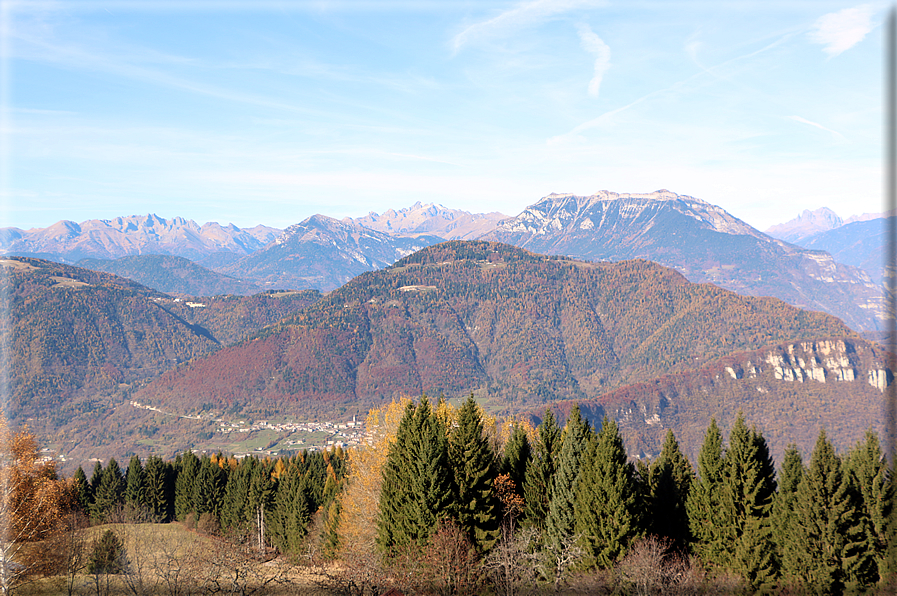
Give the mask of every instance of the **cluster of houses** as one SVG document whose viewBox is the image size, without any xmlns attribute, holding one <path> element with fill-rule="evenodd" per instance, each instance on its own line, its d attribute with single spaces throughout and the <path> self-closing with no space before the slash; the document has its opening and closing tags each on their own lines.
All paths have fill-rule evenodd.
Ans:
<svg viewBox="0 0 897 596">
<path fill-rule="evenodd" d="M 350 422 L 333 422 L 329 421 L 313 422 L 272 422 L 265 420 L 260 420 L 249 423 L 241 420 L 230 421 L 215 417 L 215 414 L 209 413 L 194 415 L 168 413 L 156 407 L 131 400 L 130 406 L 178 417 L 197 420 L 213 420 L 217 425 L 217 432 L 224 434 L 239 433 L 248 433 L 267 430 L 286 435 L 298 433 L 312 433 L 326 436 L 322 440 L 308 441 L 304 439 L 287 439 L 286 444 L 297 449 L 305 449 L 312 451 L 340 446 L 344 448 L 361 444 L 365 441 L 364 422 L 357 421 L 355 417 Z"/>
</svg>

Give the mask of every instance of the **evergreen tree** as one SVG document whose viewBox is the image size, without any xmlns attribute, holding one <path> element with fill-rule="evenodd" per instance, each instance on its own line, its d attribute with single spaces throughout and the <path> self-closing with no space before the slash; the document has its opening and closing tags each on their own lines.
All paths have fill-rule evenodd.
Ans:
<svg viewBox="0 0 897 596">
<path fill-rule="evenodd" d="M 276 494 L 272 510 L 270 514 L 268 528 L 271 541 L 281 552 L 297 554 L 308 531 L 308 525 L 311 515 L 311 500 L 308 493 L 307 476 L 301 475 L 295 465 L 290 465 L 278 480 Z"/>
<path fill-rule="evenodd" d="M 210 513 L 218 520 L 222 502 L 224 497 L 227 481 L 227 473 L 216 463 L 212 461 L 207 455 L 200 460 L 199 473 L 194 484 L 192 500 L 194 507 L 194 511 L 198 516 L 204 513 Z"/>
<path fill-rule="evenodd" d="M 173 505 L 171 498 L 173 490 L 172 467 L 157 456 L 151 456 L 144 467 L 145 501 L 147 507 L 153 516 L 160 521 L 165 521 L 170 518 Z"/>
<path fill-rule="evenodd" d="M 818 594 L 841 594 L 863 588 L 874 580 L 874 556 L 869 549 L 868 530 L 862 515 L 862 503 L 858 493 L 842 470 L 842 463 L 822 431 L 814 448 L 811 460 L 797 491 L 795 506 L 793 531 L 789 538 L 792 551 L 799 554 L 795 566 L 785 570 L 786 575 L 800 579 L 806 587 Z"/>
<path fill-rule="evenodd" d="M 527 434 L 521 425 L 515 424 L 505 447 L 501 467 L 501 472 L 508 475 L 513 482 L 519 495 L 524 496 L 524 485 L 527 468 L 531 459 L 531 448 Z"/>
<path fill-rule="evenodd" d="M 893 505 L 893 484 L 889 476 L 889 470 L 877 435 L 870 430 L 850 453 L 847 462 L 847 467 L 850 473 L 852 482 L 856 487 L 862 500 L 862 513 L 866 520 L 879 578 L 886 578 L 889 573 L 888 548 L 890 532 L 890 521 Z"/>
<path fill-rule="evenodd" d="M 74 476 L 74 481 L 76 489 L 76 495 L 78 503 L 81 509 L 85 514 L 89 513 L 92 501 L 91 486 L 82 467 L 79 467 Z"/>
<path fill-rule="evenodd" d="M 723 552 L 722 566 L 730 569 L 742 577 L 752 589 L 765 591 L 772 588 L 777 574 L 776 559 L 770 517 L 772 502 L 776 487 L 774 466 L 765 440 L 761 434 L 747 428 L 743 417 L 740 412 L 730 434 L 729 445 L 724 458 L 721 500 L 722 528 L 730 548 Z"/>
<path fill-rule="evenodd" d="M 105 521 L 108 515 L 112 513 L 118 505 L 123 503 L 125 487 L 125 480 L 116 459 L 112 458 L 103 472 L 98 486 L 95 493 L 94 504 L 91 514 L 93 518 L 99 521 Z"/>
<path fill-rule="evenodd" d="M 272 506 L 276 487 L 272 478 L 273 464 L 266 462 L 261 462 L 253 466 L 248 488 L 246 510 L 252 514 L 253 518 L 252 526 L 255 530 L 257 544 L 260 552 L 264 552 L 267 532 L 266 528 L 268 512 Z"/>
<path fill-rule="evenodd" d="M 178 521 L 183 521 L 188 514 L 195 511 L 195 507 L 193 501 L 194 487 L 200 470 L 200 461 L 193 452 L 188 451 L 182 456 L 175 483 L 175 516 Z"/>
<path fill-rule="evenodd" d="M 557 451 L 560 443 L 561 431 L 556 422 L 551 409 L 547 407 L 545 415 L 538 429 L 538 436 L 532 454 L 531 463 L 527 466 L 523 489 L 525 503 L 524 522 L 541 530 L 545 530 L 545 521 L 549 513 L 551 491 L 554 481 Z"/>
<path fill-rule="evenodd" d="M 720 497 L 722 491 L 723 473 L 723 457 L 722 436 L 714 418 L 712 419 L 706 432 L 698 460 L 698 478 L 693 484 L 686 503 L 690 530 L 693 540 L 692 547 L 694 551 L 705 563 L 722 565 L 729 545 L 723 532 Z"/>
<path fill-rule="evenodd" d="M 694 472 L 690 463 L 681 451 L 673 432 L 668 430 L 660 456 L 652 463 L 648 472 L 650 490 L 649 507 L 649 531 L 653 534 L 669 538 L 676 549 L 684 549 L 691 541 L 688 516 L 686 505 L 694 478 Z"/>
<path fill-rule="evenodd" d="M 794 551 L 801 548 L 790 539 L 793 533 L 796 500 L 798 487 L 804 475 L 804 468 L 801 455 L 796 446 L 792 444 L 786 449 L 778 484 L 778 489 L 774 500 L 771 514 L 773 533 L 773 539 L 776 545 L 778 561 L 781 576 L 787 581 L 791 581 L 797 578 L 789 575 L 788 570 L 798 569 L 800 553 Z"/>
<path fill-rule="evenodd" d="M 411 545 L 424 546 L 440 520 L 450 516 L 453 503 L 453 483 L 448 457 L 448 449 L 444 426 L 432 411 L 428 400 L 424 397 L 417 406 L 410 402 L 397 429 L 396 439 L 390 446 L 383 472 L 383 480 L 379 506 L 377 543 L 386 553 L 392 553 L 395 548 Z"/>
<path fill-rule="evenodd" d="M 615 422 L 605 416 L 600 431 L 592 439 L 588 450 L 582 459 L 582 470 L 576 483 L 575 516 L 575 530 L 582 538 L 582 543 L 591 562 L 600 568 L 610 568 L 625 555 L 631 542 L 642 533 L 637 507 L 637 493 L 634 481 L 634 468 L 628 461 L 624 445 Z"/>
<path fill-rule="evenodd" d="M 130 459 L 126 474 L 125 504 L 132 508 L 137 509 L 144 507 L 146 503 L 145 492 L 145 479 L 144 470 L 139 457 L 134 454 Z"/>
<path fill-rule="evenodd" d="M 454 513 L 461 531 L 465 533 L 479 552 L 486 552 L 493 546 L 498 537 L 499 511 L 499 503 L 494 493 L 493 485 L 496 474 L 494 468 L 495 455 L 489 442 L 483 435 L 483 424 L 478 406 L 471 395 L 458 411 L 458 426 L 451 435 L 449 446 L 450 461 L 453 469 L 456 491 Z M 523 441 L 527 440 L 524 432 Z"/>
<path fill-rule="evenodd" d="M 582 455 L 588 447 L 593 433 L 587 421 L 581 417 L 579 407 L 575 404 L 565 426 L 552 487 L 549 506 L 549 514 L 546 521 L 546 527 L 549 537 L 556 542 L 573 535 L 575 522 L 574 511 L 576 481 L 580 472 Z"/>
<path fill-rule="evenodd" d="M 103 468 L 101 462 L 97 461 L 95 464 L 90 481 L 90 494 L 94 496 L 99 485 L 102 478 Z"/>
<path fill-rule="evenodd" d="M 250 535 L 254 515 L 247 506 L 249 498 L 249 488 L 254 466 L 258 465 L 254 457 L 246 457 L 239 464 L 228 476 L 223 504 L 221 510 L 221 526 L 225 533 L 234 537 L 241 541 Z"/>
</svg>

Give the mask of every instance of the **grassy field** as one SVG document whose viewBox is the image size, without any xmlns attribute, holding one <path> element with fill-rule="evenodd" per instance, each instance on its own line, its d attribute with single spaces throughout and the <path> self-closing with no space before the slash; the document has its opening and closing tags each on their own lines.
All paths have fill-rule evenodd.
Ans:
<svg viewBox="0 0 897 596">
<path fill-rule="evenodd" d="M 302 566 L 294 565 L 282 558 L 272 558 L 272 554 L 259 555 L 236 546 L 222 539 L 201 534 L 179 523 L 163 524 L 147 523 L 143 524 L 109 524 L 87 528 L 67 537 L 67 542 L 80 547 L 80 558 L 77 549 L 72 550 L 73 573 L 63 573 L 47 577 L 29 578 L 15 589 L 14 594 L 41 596 L 65 594 L 108 596 L 123 594 L 142 595 L 261 594 L 289 596 L 328 596 L 334 593 L 320 587 L 323 577 Z M 86 567 L 94 545 L 106 531 L 112 531 L 123 543 L 127 560 L 127 572 L 118 574 L 90 573 Z M 51 555 L 53 550 L 66 549 L 67 545 L 30 545 Z"/>
</svg>

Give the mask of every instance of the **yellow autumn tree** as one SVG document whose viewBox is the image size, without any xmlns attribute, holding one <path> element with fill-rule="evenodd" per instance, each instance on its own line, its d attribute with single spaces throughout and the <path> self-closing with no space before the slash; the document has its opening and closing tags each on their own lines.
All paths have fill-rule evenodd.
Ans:
<svg viewBox="0 0 897 596">
<path fill-rule="evenodd" d="M 349 451 L 349 469 L 345 491 L 339 497 L 341 503 L 340 540 L 344 550 L 356 551 L 348 554 L 374 553 L 376 549 L 375 541 L 379 499 L 382 481 L 382 469 L 386 461 L 389 447 L 395 438 L 398 427 L 407 405 L 412 402 L 411 397 L 403 396 L 380 408 L 371 409 L 366 419 L 366 444 Z"/>
</svg>

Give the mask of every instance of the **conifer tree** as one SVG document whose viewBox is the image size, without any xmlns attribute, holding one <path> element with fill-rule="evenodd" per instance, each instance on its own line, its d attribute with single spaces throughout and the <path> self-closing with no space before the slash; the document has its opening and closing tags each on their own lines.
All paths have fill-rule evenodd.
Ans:
<svg viewBox="0 0 897 596">
<path fill-rule="evenodd" d="M 210 513 L 218 520 L 227 482 L 227 473 L 216 463 L 212 462 L 208 456 L 204 456 L 200 461 L 199 468 L 199 473 L 194 484 L 192 499 L 194 511 L 198 516 L 204 513 Z"/>
<path fill-rule="evenodd" d="M 295 465 L 290 465 L 278 480 L 276 494 L 269 518 L 268 530 L 272 542 L 281 552 L 292 553 L 298 553 L 308 529 L 308 525 L 311 515 L 311 503 L 307 488 L 307 476 L 301 475 Z"/>
<path fill-rule="evenodd" d="M 841 461 L 823 431 L 816 442 L 810 463 L 798 488 L 796 499 L 793 531 L 788 539 L 798 557 L 793 568 L 785 570 L 787 575 L 800 579 L 807 588 L 819 594 L 840 594 L 861 589 L 873 581 L 870 572 L 874 567 L 874 557 L 869 551 L 868 530 L 861 514 L 862 503 L 856 490 L 843 472 Z"/>
<path fill-rule="evenodd" d="M 79 506 L 84 513 L 89 513 L 92 500 L 92 496 L 90 484 L 82 467 L 79 467 L 74 476 L 74 481 L 76 488 L 76 495 Z"/>
<path fill-rule="evenodd" d="M 720 505 L 723 477 L 723 457 L 722 434 L 713 418 L 706 432 L 698 460 L 698 478 L 693 484 L 686 503 L 689 520 L 689 527 L 693 540 L 692 547 L 694 551 L 705 563 L 722 565 L 728 546 L 723 530 Z"/>
<path fill-rule="evenodd" d="M 182 456 L 175 484 L 175 515 L 178 521 L 183 521 L 188 514 L 195 511 L 195 507 L 193 501 L 194 487 L 199 473 L 200 461 L 192 452 L 189 451 Z"/>
<path fill-rule="evenodd" d="M 800 452 L 793 443 L 786 449 L 771 514 L 774 541 L 776 545 L 780 574 L 786 581 L 791 581 L 797 578 L 789 576 L 788 570 L 796 569 L 799 565 L 798 561 L 800 553 L 794 551 L 801 548 L 790 539 L 793 532 L 797 490 L 804 474 L 804 468 Z"/>
<path fill-rule="evenodd" d="M 545 530 L 545 521 L 549 513 L 550 495 L 554 481 L 557 452 L 560 446 L 561 431 L 556 422 L 552 410 L 548 407 L 542 421 L 538 428 L 538 436 L 532 452 L 531 464 L 527 466 L 524 484 L 524 523 L 535 527 L 540 530 Z"/>
<path fill-rule="evenodd" d="M 130 459 L 126 474 L 125 504 L 135 509 L 139 509 L 145 505 L 145 485 L 144 470 L 140 459 L 137 455 L 133 455 Z"/>
<path fill-rule="evenodd" d="M 661 453 L 657 459 L 651 463 L 648 474 L 650 487 L 649 518 L 649 531 L 653 534 L 669 538 L 676 549 L 684 549 L 691 539 L 688 516 L 686 505 L 694 477 L 694 472 L 690 463 L 681 451 L 673 431 L 669 430 L 665 438 Z"/>
<path fill-rule="evenodd" d="M 246 457 L 239 464 L 228 476 L 221 513 L 221 526 L 226 533 L 242 539 L 250 534 L 253 517 L 247 506 L 249 495 L 249 487 L 253 469 L 257 463 L 254 457 Z"/>
<path fill-rule="evenodd" d="M 862 514 L 866 519 L 879 578 L 886 578 L 889 574 L 888 548 L 894 495 L 892 482 L 889 476 L 889 470 L 877 435 L 870 430 L 849 454 L 847 465 L 853 483 L 856 487 L 862 500 Z"/>
<path fill-rule="evenodd" d="M 458 411 L 458 426 L 451 435 L 449 445 L 449 457 L 454 474 L 456 494 L 454 500 L 454 513 L 461 531 L 465 533 L 479 552 L 486 552 L 493 546 L 498 537 L 499 511 L 499 503 L 493 491 L 493 483 L 497 474 L 494 469 L 495 455 L 489 442 L 483 434 L 483 425 L 479 408 L 471 395 Z"/>
<path fill-rule="evenodd" d="M 526 432 L 520 424 L 515 424 L 505 447 L 501 467 L 501 472 L 508 475 L 513 482 L 519 495 L 523 496 L 524 491 L 523 487 L 526 475 L 527 468 L 531 459 L 531 447 Z"/>
<path fill-rule="evenodd" d="M 587 421 L 581 416 L 578 404 L 574 406 L 565 426 L 552 487 L 549 508 L 549 514 L 546 521 L 546 526 L 549 537 L 556 542 L 573 535 L 575 522 L 574 511 L 576 481 L 581 469 L 581 457 L 588 447 L 593 433 Z"/>
<path fill-rule="evenodd" d="M 588 558 L 597 567 L 606 569 L 611 567 L 625 555 L 632 541 L 642 533 L 637 507 L 637 493 L 633 478 L 635 469 L 628 461 L 624 445 L 615 422 L 605 416 L 600 430 L 590 442 L 589 448 L 582 458 L 582 470 L 576 483 L 575 516 L 575 532 L 580 536 Z"/>
<path fill-rule="evenodd" d="M 425 395 L 418 405 L 409 402 L 397 431 L 396 439 L 390 447 L 383 472 L 383 483 L 379 503 L 377 544 L 387 553 L 392 553 L 395 548 L 411 545 L 425 546 L 440 520 L 450 516 L 453 503 L 453 482 L 448 457 L 448 446 L 443 425 L 432 410 Z"/>
<path fill-rule="evenodd" d="M 100 482 L 102 478 L 103 468 L 101 462 L 97 461 L 93 469 L 92 475 L 90 479 L 90 491 L 92 496 L 95 495 L 96 491 L 99 486 Z"/>
<path fill-rule="evenodd" d="M 110 513 L 114 511 L 117 506 L 123 503 L 125 487 L 125 481 L 120 468 L 116 460 L 111 458 L 107 466 L 103 471 L 100 481 L 95 493 L 94 504 L 91 514 L 93 518 L 99 521 L 104 521 Z"/>
<path fill-rule="evenodd" d="M 260 462 L 253 467 L 248 487 L 247 496 L 246 510 L 253 515 L 253 526 L 255 530 L 259 552 L 264 552 L 266 541 L 266 530 L 268 510 L 272 507 L 276 487 L 272 476 L 273 464 L 266 462 Z"/>
<path fill-rule="evenodd" d="M 171 498 L 173 490 L 171 474 L 171 467 L 158 456 L 150 456 L 144 468 L 145 488 L 145 502 L 148 509 L 155 518 L 162 522 L 170 518 Z"/>
<path fill-rule="evenodd" d="M 765 439 L 757 431 L 747 429 L 743 416 L 740 412 L 730 434 L 729 445 L 724 458 L 721 500 L 721 510 L 724 535 L 728 536 L 729 548 L 723 551 L 722 566 L 731 570 L 742 577 L 752 589 L 764 591 L 772 588 L 777 574 L 775 550 L 770 521 L 772 502 L 776 487 L 774 468 Z"/>
</svg>

